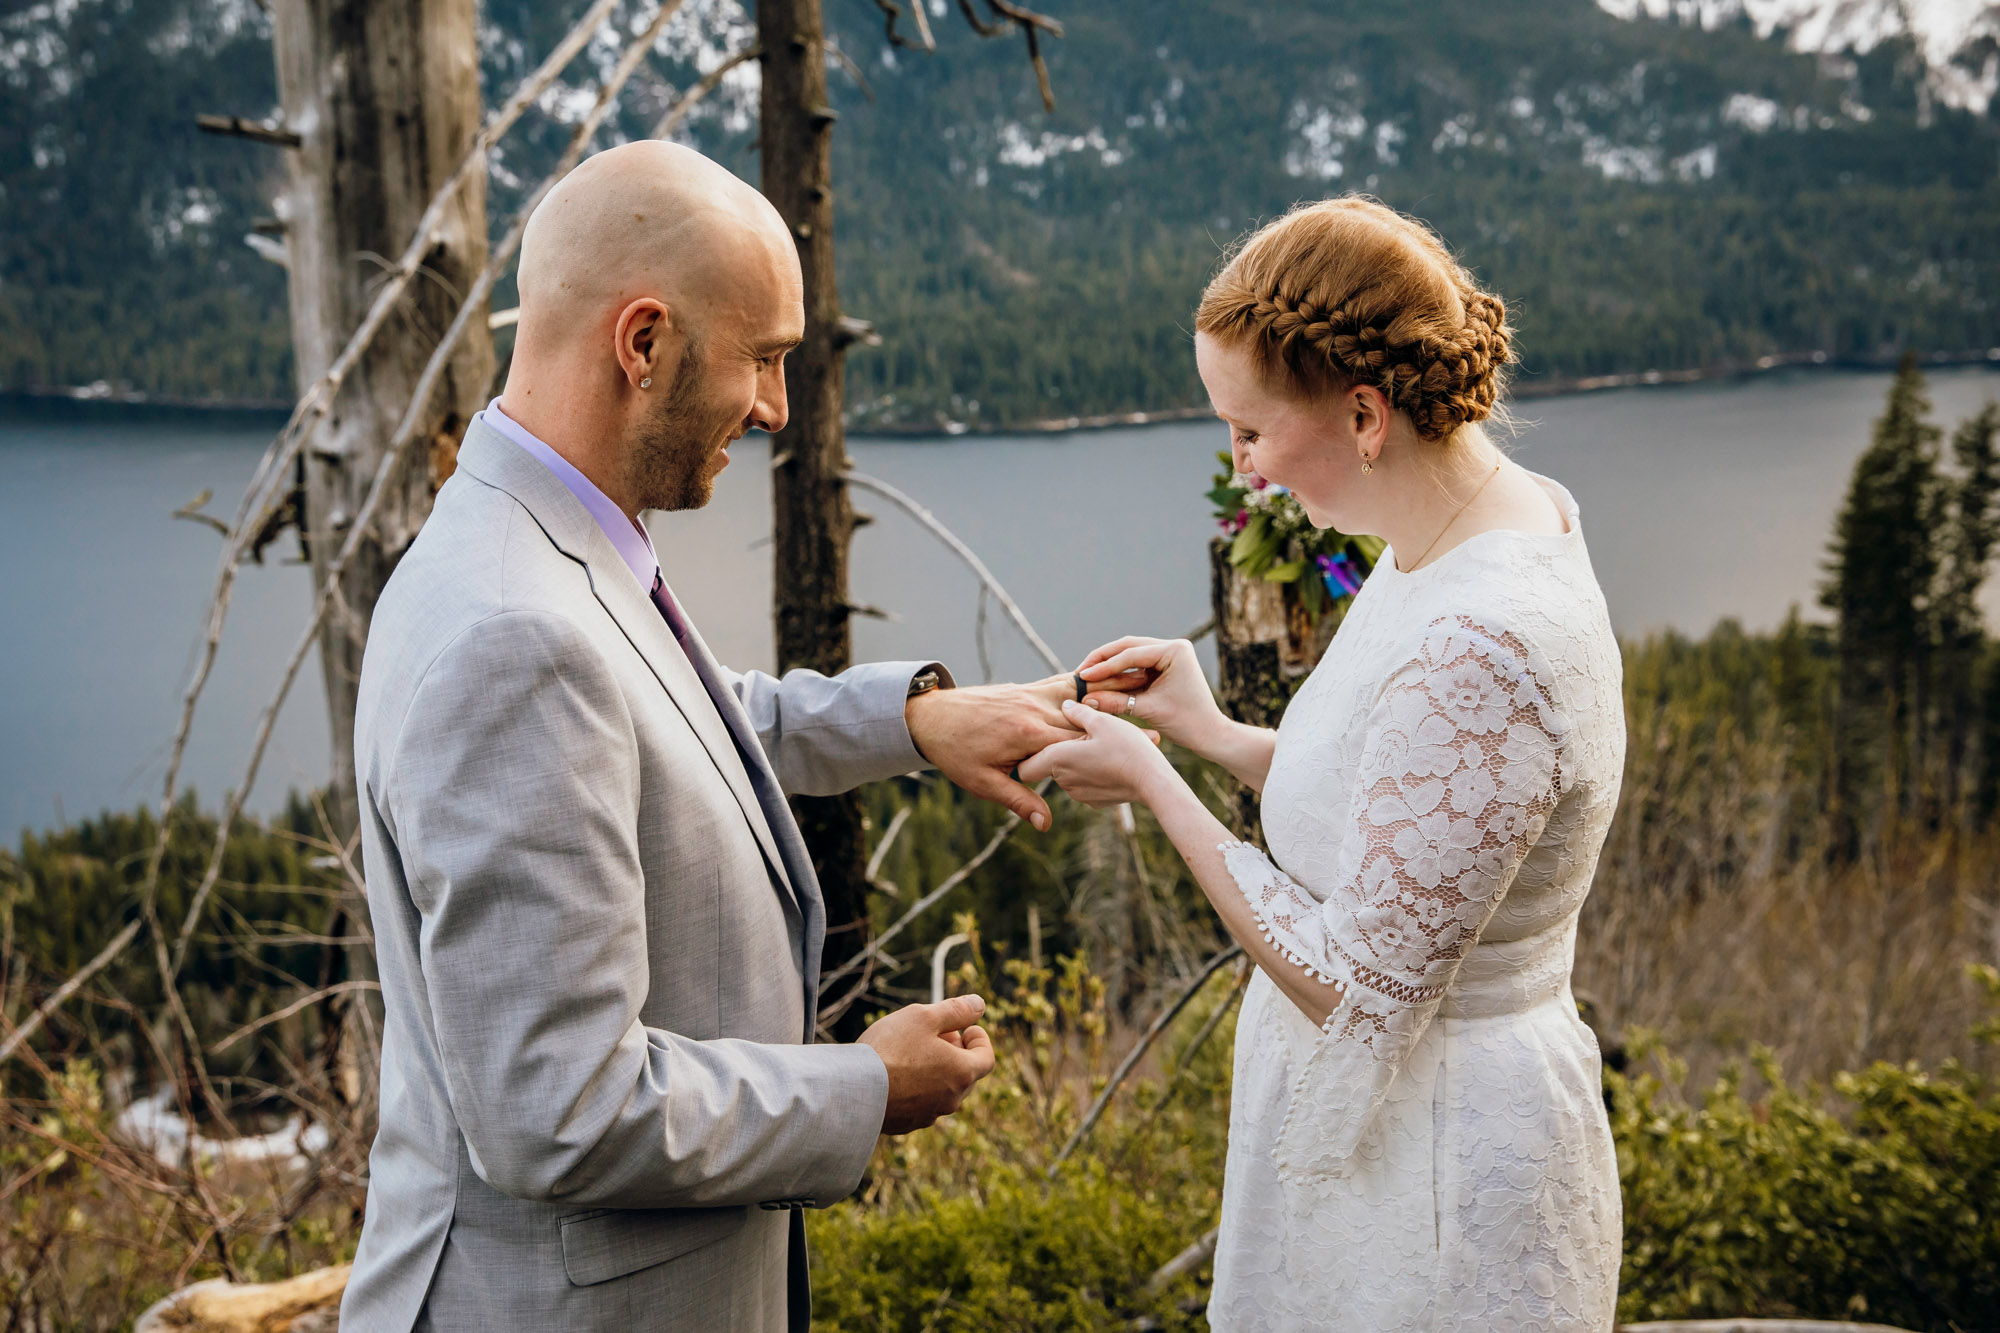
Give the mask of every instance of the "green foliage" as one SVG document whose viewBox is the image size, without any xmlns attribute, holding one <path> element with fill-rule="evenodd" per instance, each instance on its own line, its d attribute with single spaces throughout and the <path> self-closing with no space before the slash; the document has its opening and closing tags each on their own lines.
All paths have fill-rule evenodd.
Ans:
<svg viewBox="0 0 2000 1333">
<path fill-rule="evenodd" d="M 1130 1296 L 1133 1278 L 1157 1268 L 1189 1241 L 1176 1218 L 1098 1168 L 1067 1174 L 1056 1188 L 1004 1167 L 984 1182 L 978 1192 L 939 1196 L 918 1208 L 884 1214 L 851 1224 L 822 1221 L 814 1229 L 815 1267 L 824 1277 L 815 1292 L 815 1324 L 829 1329 L 902 1333 L 978 1333 L 1006 1329 L 1124 1329 L 1138 1312 L 1152 1314 L 1163 1329 L 1202 1327 L 1166 1297 L 1137 1301 Z"/>
<path fill-rule="evenodd" d="M 1721 1079 L 1698 1107 L 1681 1103 L 1657 1074 L 1609 1078 L 1626 1211 L 1626 1257 L 1621 1282 L 1620 1316 L 1630 1319 L 1750 1316 L 1866 1319 L 1914 1329 L 1992 1328 L 2000 1317 L 2000 1089 L 1953 1063 L 1935 1072 L 1883 1063 L 1836 1079 L 1830 1093 L 1787 1085 L 1772 1059 L 1763 1058 L 1757 1071 L 1762 1093 L 1751 1095 L 1739 1073 Z"/>
<path fill-rule="evenodd" d="M 1301 503 L 1285 488 L 1234 472 L 1232 455 L 1224 451 L 1216 456 L 1223 467 L 1208 494 L 1225 537 L 1230 537 L 1229 564 L 1250 577 L 1297 586 L 1307 621 L 1313 624 L 1333 605 L 1358 590 L 1386 545 L 1379 537 L 1348 535 L 1314 525 Z"/>
<path fill-rule="evenodd" d="M 1993 443 L 2000 410 L 1990 407 L 1961 425 L 1953 438 L 1953 469 L 1940 467 L 1941 429 L 1930 421 L 1925 381 L 1913 358 L 1904 358 L 1866 451 L 1858 458 L 1829 549 L 1828 574 L 1821 601 L 1835 613 L 1839 668 L 1831 754 L 1836 769 L 1830 791 L 1840 825 L 1839 848 L 1850 854 L 1877 833 L 1880 820 L 1913 817 L 1931 824 L 1963 814 L 1964 796 L 1975 788 L 1967 767 L 1978 759 L 1968 741 L 1980 734 L 1975 680 L 1985 641 L 1977 601 L 2000 530 L 1995 508 L 2000 472 Z"/>
<path fill-rule="evenodd" d="M 332 978 L 323 970 L 339 960 L 318 941 L 341 930 L 337 879 L 312 807 L 294 795 L 284 816 L 270 827 L 244 819 L 233 834 L 215 891 L 191 942 L 178 984 L 200 1039 L 211 1043 Z M 141 910 L 139 894 L 159 827 L 150 810 L 109 814 L 44 834 L 24 833 L 18 854 L 0 853 L 0 933 L 11 945 L 15 986 L 49 987 L 72 974 Z M 104 970 L 85 993 L 99 1003 L 64 1008 L 35 1043 L 52 1057 L 73 1050 L 103 1050 L 147 1076 L 157 1074 L 155 1054 L 134 1016 L 163 1013 L 164 997 L 152 951 L 133 947 Z M 170 932 L 178 930 L 208 863 L 217 825 L 188 794 L 176 807 L 159 883 L 157 911 Z M 245 1042 L 216 1057 L 210 1066 L 216 1074 L 282 1078 L 282 1070 L 259 1058 L 260 1043 Z M 295 1035 L 315 1032 L 317 1014 L 310 1010 L 285 1021 Z"/>
<path fill-rule="evenodd" d="M 1168 1330 L 1203 1326 L 1180 1307 L 1198 1288 L 1193 1274 L 1148 1297 L 1138 1289 L 1145 1278 L 1213 1224 L 1218 1204 L 1231 1053 L 1228 1026 L 1208 1022 L 1236 998 L 1231 977 L 1214 977 L 1163 1038 L 1157 1072 L 1128 1082 L 1081 1150 L 1048 1179 L 1047 1170 L 1080 1121 L 1080 1103 L 1102 1091 L 1110 1071 L 1104 985 L 1079 956 L 1064 957 L 1050 969 L 1016 958 L 991 976 L 972 919 L 954 923 L 974 932 L 973 957 L 955 975 L 958 989 L 975 989 L 992 999 L 986 1022 L 1007 1058 L 962 1111 L 926 1134 L 885 1141 L 860 1198 L 811 1219 L 816 1271 L 815 1324 L 837 1330 L 882 1330 L 1113 1329 L 1146 1315 Z"/>
<path fill-rule="evenodd" d="M 1044 115 L 1017 42 L 981 42 L 947 17 L 934 55 L 884 52 L 879 14 L 866 4 L 827 7 L 832 33 L 866 80 L 832 74 L 841 287 L 845 307 L 879 326 L 885 343 L 849 358 L 850 411 L 858 427 L 985 426 L 1200 403 L 1185 327 L 1201 286 L 1232 237 L 1299 200 L 1358 189 L 1428 218 L 1510 303 L 1529 379 L 1683 367 L 1819 348 L 1838 361 L 1911 345 L 1954 350 L 1990 346 L 2000 288 L 2000 187 L 1992 176 L 1997 120 L 1931 103 L 1908 42 L 1889 40 L 1845 68 L 1730 27 L 1619 21 L 1589 1 L 1411 6 L 1164 0 L 1137 22 L 1116 7 L 1049 0 L 1069 35 L 1043 44 L 1060 104 Z M 276 102 L 266 18 L 259 9 L 171 0 L 85 1 L 10 14 L 0 37 L 48 56 L 16 61 L 0 84 L 0 388 L 107 380 L 160 394 L 286 396 L 293 390 L 282 274 L 241 243 L 281 186 L 276 150 L 195 133 L 195 111 L 268 115 Z M 481 55 L 489 102 L 530 67 L 587 1 L 492 0 Z M 557 153 L 567 127 L 533 113 L 496 155 L 490 194 L 496 228 Z M 735 170 L 755 177 L 753 105 L 724 93 L 690 120 L 690 137 Z M 666 56 L 641 73 L 602 142 L 643 134 L 693 66 Z M 1769 99 L 1784 121 L 1760 133 L 1722 115 L 1735 94 Z M 1338 127 L 1316 155 L 1306 132 Z"/>
</svg>

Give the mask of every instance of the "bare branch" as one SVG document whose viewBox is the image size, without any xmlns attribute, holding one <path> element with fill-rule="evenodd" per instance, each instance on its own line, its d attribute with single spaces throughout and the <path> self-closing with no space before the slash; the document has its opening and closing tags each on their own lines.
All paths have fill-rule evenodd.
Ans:
<svg viewBox="0 0 2000 1333">
<path fill-rule="evenodd" d="M 227 537 L 233 535 L 229 524 L 212 515 L 201 512 L 213 497 L 213 490 L 205 487 L 197 496 L 170 514 L 170 518 L 198 522 L 212 527 Z"/>
<path fill-rule="evenodd" d="M 1161 1034 L 1223 965 L 1242 955 L 1241 945 L 1232 944 L 1212 958 L 1195 979 L 1166 1010 L 1162 1012 L 1116 1069 L 1104 1089 L 1047 1168 L 1046 1176 L 1052 1179 L 1061 1165 L 1084 1140 L 1101 1117 L 1118 1089 Z"/>
<path fill-rule="evenodd" d="M 753 41 L 731 55 L 678 98 L 657 123 L 648 137 L 658 140 L 668 139 L 698 104 L 714 91 L 729 72 L 745 62 L 760 58 L 762 54 L 762 46 Z"/>
<path fill-rule="evenodd" d="M 136 936 L 144 924 L 140 917 L 130 922 L 94 957 L 59 987 L 0 1044 L 0 1064 L 4 1062 L 44 1024 L 46 1020 L 85 984 L 111 962 Z"/>
<path fill-rule="evenodd" d="M 1040 50 L 1039 33 L 1046 32 L 1052 37 L 1061 38 L 1065 31 L 1060 21 L 1008 0 L 984 0 L 993 17 L 990 21 L 982 18 L 974 7 L 973 0 L 958 0 L 959 10 L 970 27 L 981 37 L 997 37 L 1014 28 L 1024 33 L 1030 63 L 1035 73 L 1039 92 L 1046 111 L 1054 111 L 1055 100 L 1048 72 Z M 920 13 L 923 0 L 911 0 Z M 893 36 L 893 17 L 890 21 Z"/>
<path fill-rule="evenodd" d="M 294 149 L 302 146 L 303 140 L 301 135 L 278 124 L 247 121 L 241 117 L 199 114 L 195 118 L 197 128 L 204 132 L 217 135 L 239 137 L 267 145 Z"/>
<path fill-rule="evenodd" d="M 1196 1270 L 1213 1259 L 1219 1234 L 1218 1227 L 1211 1229 L 1165 1264 L 1150 1277 L 1142 1289 L 1144 1295 L 1150 1298 L 1158 1295 L 1180 1277 Z"/>
<path fill-rule="evenodd" d="M 295 1014 L 326 998 L 353 991 L 380 990 L 379 983 L 371 980 L 356 979 L 339 982 L 306 994 L 283 1008 L 259 1018 L 209 1046 L 209 1054 L 218 1054 L 243 1038 Z"/>
<path fill-rule="evenodd" d="M 903 806 L 896 811 L 868 861 L 864 873 L 864 878 L 871 881 L 878 875 L 882 863 L 897 837 L 906 824 L 911 815 L 913 807 Z"/>
<path fill-rule="evenodd" d="M 893 962 L 880 952 L 883 946 L 902 932 L 913 919 L 957 887 L 996 853 L 1001 845 L 1024 821 L 1012 813 L 981 851 L 914 904 L 894 923 L 839 969 L 822 978 L 820 990 L 823 995 L 832 984 L 861 966 L 864 961 L 877 958 Z M 1035 788 L 1038 794 L 1046 791 L 1052 780 L 1046 779 Z"/>
<path fill-rule="evenodd" d="M 898 32 L 898 22 L 904 14 L 903 7 L 894 0 L 874 0 L 885 19 L 885 36 L 892 46 L 907 49 L 920 49 L 927 52 L 935 52 L 935 41 L 930 29 L 925 11 L 926 0 L 910 0 L 910 12 L 918 31 L 918 40 L 912 43 Z"/>
<path fill-rule="evenodd" d="M 876 478 L 851 470 L 842 474 L 846 483 L 874 492 L 902 508 L 943 542 L 971 568 L 984 587 L 1002 607 L 1024 636 L 1053 672 L 1062 673 L 1066 668 L 1054 652 L 1034 629 L 1018 606 L 979 557 L 925 508 L 902 491 Z"/>
<path fill-rule="evenodd" d="M 958 0 L 958 6 L 964 18 L 977 34 L 983 37 L 994 37 L 1002 34 L 1010 25 L 998 22 L 989 23 L 978 15 L 971 0 Z"/>
</svg>

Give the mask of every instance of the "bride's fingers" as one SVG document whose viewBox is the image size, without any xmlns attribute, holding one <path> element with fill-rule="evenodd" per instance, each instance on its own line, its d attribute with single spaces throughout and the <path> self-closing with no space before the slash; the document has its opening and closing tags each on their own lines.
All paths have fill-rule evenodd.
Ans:
<svg viewBox="0 0 2000 1333">
<path fill-rule="evenodd" d="M 1021 762 L 1017 769 L 1018 779 L 1023 785 L 1034 785 L 1054 775 L 1055 764 L 1063 757 L 1059 752 L 1069 745 L 1077 742 L 1066 741 L 1050 745 Z"/>
<path fill-rule="evenodd" d="M 1126 649 L 1145 644 L 1162 642 L 1159 640 L 1143 636 L 1127 636 L 1103 645 L 1092 651 L 1078 668 L 1080 672 Z"/>
<path fill-rule="evenodd" d="M 1078 672 L 1088 681 L 1101 681 L 1131 670 L 1159 671 L 1167 665 L 1175 649 L 1174 644 L 1162 641 L 1147 641 L 1128 646 Z"/>
</svg>

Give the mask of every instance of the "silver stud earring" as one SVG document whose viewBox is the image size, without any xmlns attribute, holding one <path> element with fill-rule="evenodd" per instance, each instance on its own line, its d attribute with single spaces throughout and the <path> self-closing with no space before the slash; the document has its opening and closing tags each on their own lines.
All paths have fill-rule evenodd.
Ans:
<svg viewBox="0 0 2000 1333">
<path fill-rule="evenodd" d="M 652 383 L 651 377 L 644 377 L 640 382 L 639 386 L 642 390 L 649 389 Z"/>
</svg>

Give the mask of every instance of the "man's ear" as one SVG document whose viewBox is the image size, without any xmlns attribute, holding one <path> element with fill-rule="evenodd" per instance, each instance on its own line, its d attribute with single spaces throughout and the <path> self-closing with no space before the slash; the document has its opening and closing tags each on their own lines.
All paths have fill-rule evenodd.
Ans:
<svg viewBox="0 0 2000 1333">
<path fill-rule="evenodd" d="M 621 372 L 633 388 L 638 388 L 668 362 L 665 347 L 675 334 L 671 309 L 658 299 L 650 296 L 634 299 L 620 312 L 614 331 L 615 353 Z"/>
</svg>

